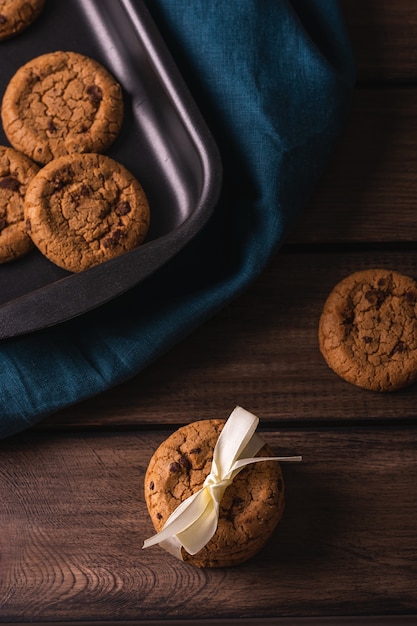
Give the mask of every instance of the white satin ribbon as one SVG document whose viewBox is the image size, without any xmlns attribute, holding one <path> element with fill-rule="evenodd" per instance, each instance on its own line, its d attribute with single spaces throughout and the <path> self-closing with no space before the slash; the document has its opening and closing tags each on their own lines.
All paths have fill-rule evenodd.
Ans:
<svg viewBox="0 0 417 626">
<path fill-rule="evenodd" d="M 213 452 L 213 458 L 211 470 L 205 480 L 201 489 L 182 502 L 167 519 L 161 531 L 144 541 L 143 548 L 147 548 L 157 544 L 178 558 L 182 560 L 181 547 L 193 556 L 204 547 L 216 532 L 218 522 L 220 502 L 226 489 L 243 467 L 249 464 L 262 461 L 302 461 L 302 456 L 280 457 L 254 457 L 265 443 L 261 437 L 255 433 L 260 419 L 241 407 L 237 406 L 228 419 L 220 434 Z"/>
</svg>

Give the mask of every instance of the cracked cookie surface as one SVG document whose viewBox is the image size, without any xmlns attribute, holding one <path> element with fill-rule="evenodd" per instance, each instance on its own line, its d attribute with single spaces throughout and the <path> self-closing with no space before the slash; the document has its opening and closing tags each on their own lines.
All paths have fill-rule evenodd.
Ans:
<svg viewBox="0 0 417 626">
<path fill-rule="evenodd" d="M 93 154 L 78 154 L 55 159 L 39 170 L 27 189 L 24 208 L 27 230 L 34 243 L 45 256 L 60 267 L 72 272 L 78 272 L 123 254 L 143 242 L 149 227 L 149 207 L 143 187 L 124 166 L 105 155 Z"/>
<path fill-rule="evenodd" d="M 246 466 L 234 479 L 233 482 L 226 490 L 220 505 L 220 511 L 217 531 L 205 547 L 193 556 L 182 550 L 183 560 L 199 567 L 223 567 L 236 565 L 242 563 L 253 556 L 264 546 L 281 518 L 284 508 L 284 487 L 280 464 L 275 461 L 266 461 Z M 211 469 L 213 451 L 225 421 L 212 419 L 194 422 L 177 430 L 160 445 L 153 455 L 148 466 L 144 483 L 145 499 L 155 530 L 160 531 L 166 520 L 182 501 L 200 489 Z M 266 444 L 257 456 L 273 456 Z"/>
<path fill-rule="evenodd" d="M 343 280 L 333 289 L 326 301 L 320 318 L 318 335 L 320 350 L 329 367 L 345 380 L 363 388 L 376 391 L 393 391 L 414 383 L 417 379 L 417 282 L 412 278 L 397 272 L 383 269 L 371 269 L 354 273 Z"/>
<path fill-rule="evenodd" d="M 40 56 L 30 61 L 18 69 L 7 85 L 2 101 L 1 116 L 5 134 L 13 147 L 21 151 L 38 163 L 45 164 L 55 158 L 69 154 L 91 152 L 102 153 L 110 146 L 120 132 L 123 119 L 123 99 L 121 87 L 112 75 L 103 66 L 93 59 L 77 53 L 58 51 Z"/>
<path fill-rule="evenodd" d="M 46 0 L 0 0 L 0 41 L 8 39 L 20 33 L 33 23 L 41 12 Z"/>
<path fill-rule="evenodd" d="M 26 156 L 9 147 L 0 146 L 0 263 L 8 262 L 27 254 L 34 246 L 26 231 L 24 211 L 24 198 L 29 184 L 39 170 L 38 166 Z"/>
</svg>

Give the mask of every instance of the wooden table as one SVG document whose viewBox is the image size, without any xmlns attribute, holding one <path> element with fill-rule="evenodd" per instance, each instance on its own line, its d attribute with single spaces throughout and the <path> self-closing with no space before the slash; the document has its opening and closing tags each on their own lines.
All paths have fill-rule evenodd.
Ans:
<svg viewBox="0 0 417 626">
<path fill-rule="evenodd" d="M 414 0 L 345 0 L 341 1 L 357 57 L 358 81 L 350 118 L 335 155 L 306 212 L 283 249 L 249 290 L 160 360 L 126 384 L 48 418 L 36 428 L 0 443 L 0 622 L 81 623 L 185 623 L 258 623 L 287 625 L 417 623 L 417 387 L 386 395 L 361 390 L 339 379 L 324 363 L 317 345 L 317 325 L 324 299 L 337 281 L 354 270 L 381 265 L 417 277 L 417 9 Z M 284 465 L 287 499 L 285 515 L 267 548 L 244 566 L 222 570 L 199 570 L 183 564 L 156 548 L 142 551 L 142 541 L 153 532 L 142 493 L 145 468 L 156 446 L 180 424 L 208 417 L 227 417 L 237 402 L 260 417 L 264 436 L 278 454 L 303 454 L 303 463 Z"/>
</svg>

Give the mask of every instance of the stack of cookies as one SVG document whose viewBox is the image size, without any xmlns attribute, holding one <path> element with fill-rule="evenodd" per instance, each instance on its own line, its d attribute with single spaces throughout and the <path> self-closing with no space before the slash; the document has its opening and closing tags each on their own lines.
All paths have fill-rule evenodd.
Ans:
<svg viewBox="0 0 417 626">
<path fill-rule="evenodd" d="M 270 538 L 282 516 L 285 504 L 283 475 L 280 464 L 275 460 L 269 460 L 273 453 L 265 442 L 256 456 L 269 458 L 245 467 L 227 488 L 219 506 L 219 514 L 216 532 L 204 547 L 195 554 L 191 554 L 181 547 L 181 560 L 197 567 L 227 567 L 241 564 L 256 555 Z M 161 531 L 170 516 L 184 500 L 201 489 L 212 468 L 214 450 L 225 424 L 223 419 L 205 419 L 183 426 L 169 436 L 154 452 L 147 469 L 144 484 L 145 501 L 154 527 L 157 532 Z"/>
<path fill-rule="evenodd" d="M 71 51 L 57 51 L 34 58 L 18 69 L 7 86 L 1 103 L 1 120 L 5 134 L 11 145 L 0 147 L 0 263 L 19 258 L 35 246 L 52 262 L 70 272 L 78 272 L 118 256 L 142 243 L 148 231 L 150 215 L 148 201 L 142 186 L 124 166 L 103 154 L 119 135 L 123 120 L 123 97 L 121 87 L 112 75 L 96 60 Z M 18 18 L 14 19 L 2 14 L 2 4 L 7 7 L 10 3 L 0 1 L 0 39 L 6 22 L 12 30 L 8 35 L 16 34 Z M 30 15 L 35 18 L 43 3 L 36 3 Z M 14 6 L 22 4 L 15 0 Z"/>
</svg>

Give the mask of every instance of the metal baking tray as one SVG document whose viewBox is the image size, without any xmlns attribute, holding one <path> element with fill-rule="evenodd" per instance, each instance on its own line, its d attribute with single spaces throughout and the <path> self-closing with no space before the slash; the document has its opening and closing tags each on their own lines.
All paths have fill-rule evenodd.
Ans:
<svg viewBox="0 0 417 626">
<path fill-rule="evenodd" d="M 20 35 L 0 43 L 0 98 L 13 74 L 25 62 L 41 54 L 58 50 L 72 50 L 97 59 L 118 79 L 124 92 L 125 116 L 121 133 L 106 154 L 124 164 L 139 179 L 147 194 L 151 210 L 151 225 L 146 241 L 139 247 L 117 258 L 77 274 L 71 274 L 57 267 L 35 250 L 23 258 L 0 266 L 0 338 L 7 338 L 55 325 L 86 312 L 114 298 L 151 275 L 171 258 L 200 231 L 212 213 L 220 190 L 222 173 L 221 162 L 215 143 L 143 1 L 139 0 L 47 0 L 44 10 L 35 23 Z M 1 128 L 0 144 L 9 145 Z"/>
</svg>

